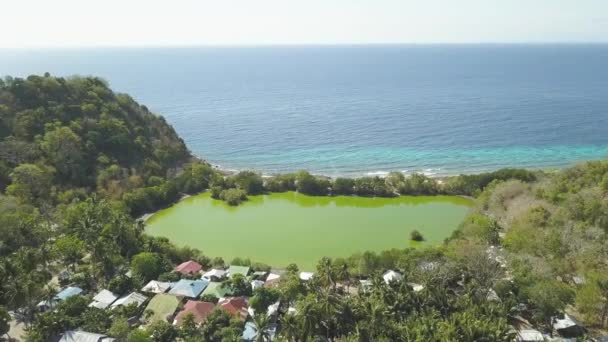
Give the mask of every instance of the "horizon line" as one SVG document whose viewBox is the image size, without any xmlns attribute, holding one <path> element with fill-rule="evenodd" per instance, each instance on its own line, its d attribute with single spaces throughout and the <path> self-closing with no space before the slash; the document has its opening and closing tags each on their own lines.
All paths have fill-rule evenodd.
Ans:
<svg viewBox="0 0 608 342">
<path fill-rule="evenodd" d="M 281 43 L 255 44 L 174 44 L 126 45 L 87 45 L 41 46 L 0 47 L 0 50 L 62 50 L 85 49 L 134 49 L 185 48 L 261 48 L 284 47 L 355 47 L 378 46 L 484 46 L 548 46 L 571 45 L 608 45 L 608 40 L 606 41 L 562 41 L 530 42 L 423 42 L 414 43 L 410 42 L 366 43 Z"/>
</svg>

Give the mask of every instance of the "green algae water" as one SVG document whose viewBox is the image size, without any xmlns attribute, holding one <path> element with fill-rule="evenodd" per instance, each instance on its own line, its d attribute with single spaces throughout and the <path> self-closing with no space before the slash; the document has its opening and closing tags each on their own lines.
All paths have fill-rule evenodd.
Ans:
<svg viewBox="0 0 608 342">
<path fill-rule="evenodd" d="M 346 257 L 356 252 L 379 251 L 386 249 L 438 244 L 448 237 L 464 218 L 472 202 L 466 198 L 446 196 L 382 198 L 340 196 L 334 197 L 313 197 L 291 192 L 249 197 L 248 201 L 237 207 L 228 206 L 224 202 L 212 199 L 207 193 L 188 198 L 169 208 L 160 211 L 147 220 L 146 231 L 153 236 L 165 236 L 178 245 L 194 247 L 213 257 L 221 256 L 228 262 L 235 257 L 242 257 L 280 267 L 296 262 L 302 269 L 312 269 L 318 259 L 324 256 L 335 257 Z M 419 243 L 410 241 L 410 232 L 415 229 L 422 233 L 426 241 Z"/>
</svg>

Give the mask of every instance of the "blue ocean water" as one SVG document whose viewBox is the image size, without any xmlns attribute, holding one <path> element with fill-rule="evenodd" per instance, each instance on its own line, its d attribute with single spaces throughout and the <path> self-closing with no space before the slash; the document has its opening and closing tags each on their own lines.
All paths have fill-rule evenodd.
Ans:
<svg viewBox="0 0 608 342">
<path fill-rule="evenodd" d="M 303 169 L 326 175 L 382 174 L 390 170 L 417 171 L 438 175 L 485 171 L 506 167 L 549 168 L 566 166 L 581 160 L 604 158 L 608 153 L 608 45 L 448 45 L 422 46 L 381 46 L 228 47 L 113 49 L 0 50 L 0 75 L 22 76 L 45 72 L 65 76 L 76 74 L 102 76 L 116 90 L 128 93 L 154 111 L 165 116 L 183 138 L 194 153 L 227 169 L 254 169 L 268 174 Z"/>
</svg>

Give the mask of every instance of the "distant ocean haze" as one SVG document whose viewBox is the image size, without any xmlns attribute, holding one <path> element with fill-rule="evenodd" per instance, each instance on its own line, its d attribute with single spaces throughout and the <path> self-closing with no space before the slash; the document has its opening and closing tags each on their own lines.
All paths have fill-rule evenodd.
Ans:
<svg viewBox="0 0 608 342">
<path fill-rule="evenodd" d="M 487 171 L 505 167 L 547 168 L 562 167 L 583 160 L 605 158 L 608 149 L 608 45 L 451 45 L 419 46 L 330 46 L 234 48 L 196 48 L 13 50 L 0 50 L 0 74 L 18 76 L 48 72 L 63 76 L 77 74 L 103 76 L 115 90 L 128 93 L 155 112 L 165 116 L 194 153 L 226 169 L 252 169 L 267 173 L 279 173 L 307 169 L 315 173 L 330 175 L 381 175 L 391 170 L 441 175 Z"/>
</svg>

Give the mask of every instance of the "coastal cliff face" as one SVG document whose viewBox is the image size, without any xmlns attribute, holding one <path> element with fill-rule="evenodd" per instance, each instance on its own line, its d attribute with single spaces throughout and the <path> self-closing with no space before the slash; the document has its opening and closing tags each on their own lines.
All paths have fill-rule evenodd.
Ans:
<svg viewBox="0 0 608 342">
<path fill-rule="evenodd" d="M 92 77 L 74 77 L 68 78 L 45 76 L 30 76 L 25 79 L 8 77 L 0 81 L 0 190 L 4 190 L 10 183 L 10 175 L 36 174 L 61 189 L 82 188 L 87 190 L 104 192 L 115 198 L 119 198 L 123 192 L 157 181 L 156 177 L 164 178 L 176 168 L 190 160 L 191 156 L 185 144 L 172 127 L 160 116 L 154 114 L 127 95 L 114 93 L 103 79 Z"/>
</svg>

